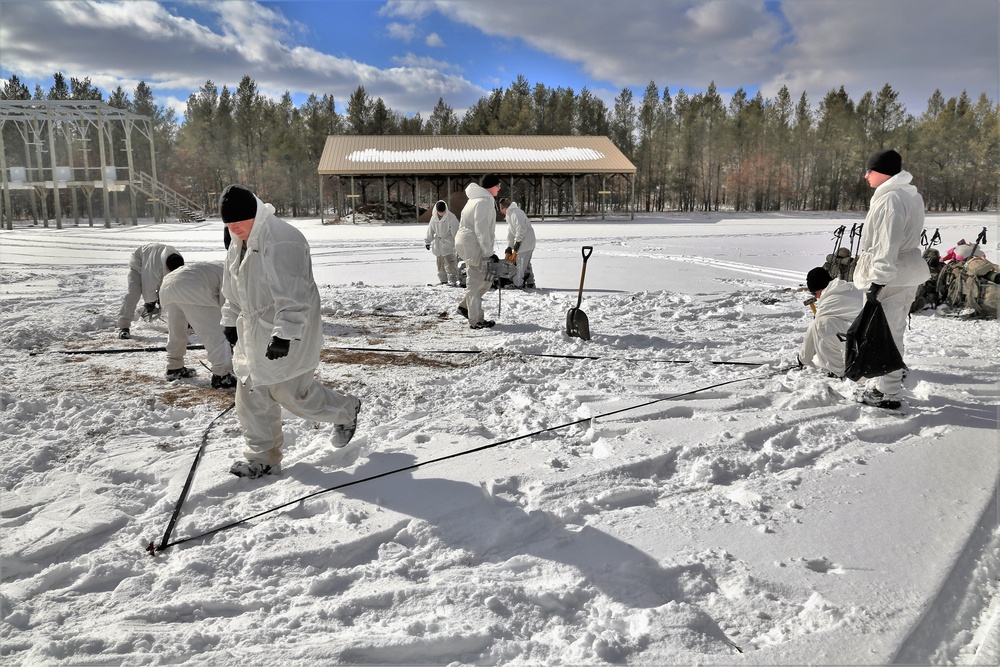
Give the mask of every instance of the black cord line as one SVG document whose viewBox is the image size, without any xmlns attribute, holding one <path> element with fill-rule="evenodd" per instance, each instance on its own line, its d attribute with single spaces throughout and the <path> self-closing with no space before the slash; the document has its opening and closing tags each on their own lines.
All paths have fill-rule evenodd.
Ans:
<svg viewBox="0 0 1000 667">
<path fill-rule="evenodd" d="M 159 549 L 161 550 L 169 546 L 168 542 L 177 520 L 179 517 L 181 509 L 189 493 L 195 474 L 198 465 L 207 445 L 209 432 L 215 423 L 235 407 L 235 402 L 213 419 L 206 428 L 202 436 L 202 441 L 192 465 L 185 483 L 160 544 Z M 147 548 L 151 555 L 155 555 L 154 547 L 151 541 Z"/>
<path fill-rule="evenodd" d="M 683 364 L 699 363 L 698 361 L 690 360 L 642 359 L 591 356 L 583 355 L 553 354 L 522 352 L 514 351 L 518 355 L 551 358 L 561 358 L 577 360 L 600 360 Z M 488 353 L 488 350 L 415 350 L 384 348 L 334 346 L 328 349 L 382 353 L 438 354 L 479 354 Z M 750 362 L 710 360 L 703 362 L 716 365 L 758 366 L 767 365 L 763 362 Z"/>
<path fill-rule="evenodd" d="M 169 542 L 165 539 L 158 548 L 159 551 L 221 532 L 320 495 L 433 464 L 495 448 L 500 446 L 595 420 L 602 419 L 662 402 L 695 394 L 706 390 L 753 379 L 766 379 L 782 374 L 795 367 L 793 366 L 776 371 L 772 374 L 761 377 L 745 377 L 723 382 L 662 398 L 652 400 L 633 406 L 543 429 L 530 433 L 447 455 L 351 481 L 311 493 L 272 508 L 198 534 Z M 151 542 L 147 549 L 151 555 L 155 555 Z M 175 512 L 175 516 L 179 511 L 179 507 Z"/>
</svg>

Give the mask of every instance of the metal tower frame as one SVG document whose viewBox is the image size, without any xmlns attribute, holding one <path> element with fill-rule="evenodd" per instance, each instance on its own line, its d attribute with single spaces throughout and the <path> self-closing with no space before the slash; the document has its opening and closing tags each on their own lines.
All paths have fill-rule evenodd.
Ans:
<svg viewBox="0 0 1000 667">
<path fill-rule="evenodd" d="M 132 224 L 137 225 L 136 185 L 141 187 L 143 174 L 135 169 L 132 136 L 134 129 L 149 141 L 152 183 L 158 183 L 152 118 L 110 106 L 102 101 L 64 100 L 2 100 L 0 104 L 0 183 L 3 191 L 3 211 L 7 229 L 12 229 L 13 213 L 10 196 L 12 190 L 32 190 L 40 195 L 44 225 L 48 226 L 48 211 L 46 190 L 53 189 L 56 227 L 62 229 L 61 189 L 69 188 L 73 193 L 72 204 L 77 221 L 76 188 L 82 188 L 87 196 L 88 206 L 94 190 L 102 190 L 105 227 L 111 227 L 109 193 L 129 190 L 131 202 Z M 4 144 L 4 129 L 9 122 L 15 124 L 24 142 L 24 166 L 8 167 L 6 148 Z M 127 160 L 125 179 L 121 177 L 113 152 L 109 161 L 107 145 L 113 147 L 113 131 L 119 124 L 124 135 Z M 90 167 L 86 144 L 91 130 L 97 130 L 100 159 L 99 167 Z M 163 216 L 160 200 L 153 198 L 155 220 L 161 220 Z M 74 166 L 74 156 L 82 151 L 84 167 Z M 57 135 L 65 141 L 65 148 L 61 150 L 56 141 Z M 34 146 L 35 166 L 31 165 L 31 146 Z M 49 155 L 48 165 L 42 156 L 46 151 Z M 73 146 L 78 142 L 84 144 L 82 150 Z M 92 210 L 89 217 L 93 227 Z"/>
</svg>

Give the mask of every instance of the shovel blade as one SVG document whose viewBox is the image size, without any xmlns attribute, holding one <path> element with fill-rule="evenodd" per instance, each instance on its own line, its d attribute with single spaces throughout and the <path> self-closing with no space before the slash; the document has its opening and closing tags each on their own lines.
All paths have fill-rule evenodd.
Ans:
<svg viewBox="0 0 1000 667">
<path fill-rule="evenodd" d="M 584 340 L 588 340 L 591 338 L 589 328 L 589 322 L 585 313 L 578 308 L 570 308 L 567 314 L 566 331 L 568 336 L 573 337 L 578 337 Z"/>
</svg>

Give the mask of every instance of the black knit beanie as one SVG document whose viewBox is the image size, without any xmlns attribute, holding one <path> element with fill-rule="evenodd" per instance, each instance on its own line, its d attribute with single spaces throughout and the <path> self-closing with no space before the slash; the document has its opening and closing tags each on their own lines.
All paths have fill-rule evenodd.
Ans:
<svg viewBox="0 0 1000 667">
<path fill-rule="evenodd" d="M 436 205 L 436 210 L 443 213 L 447 210 L 447 206 L 444 201 L 439 201 Z"/>
<path fill-rule="evenodd" d="M 481 187 L 487 190 L 500 185 L 500 179 L 498 175 L 492 174 L 484 175 L 480 183 Z"/>
<path fill-rule="evenodd" d="M 257 200 L 253 193 L 242 185 L 233 184 L 226 187 L 220 198 L 219 207 L 221 218 L 224 223 L 233 223 L 255 218 L 257 209 Z"/>
<path fill-rule="evenodd" d="M 866 169 L 890 176 L 894 176 L 902 171 L 902 159 L 899 153 L 891 149 L 886 149 L 875 152 L 871 155 L 866 162 Z"/>
<path fill-rule="evenodd" d="M 174 253 L 165 258 L 165 265 L 169 272 L 177 269 L 184 265 L 184 260 L 182 256 L 178 253 Z"/>
<path fill-rule="evenodd" d="M 808 291 L 812 293 L 825 289 L 833 279 L 826 269 L 821 267 L 817 267 L 808 272 L 806 282 Z"/>
</svg>

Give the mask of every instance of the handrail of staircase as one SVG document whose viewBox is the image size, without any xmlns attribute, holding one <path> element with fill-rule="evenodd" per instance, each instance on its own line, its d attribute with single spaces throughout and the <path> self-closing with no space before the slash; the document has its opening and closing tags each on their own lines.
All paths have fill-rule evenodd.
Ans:
<svg viewBox="0 0 1000 667">
<path fill-rule="evenodd" d="M 160 196 L 165 195 L 174 201 L 177 205 L 186 207 L 193 212 L 203 212 L 200 206 L 190 199 L 160 182 L 154 180 L 151 175 L 141 170 L 140 169 L 139 174 L 142 186 L 148 187 L 152 196 Z"/>
</svg>

